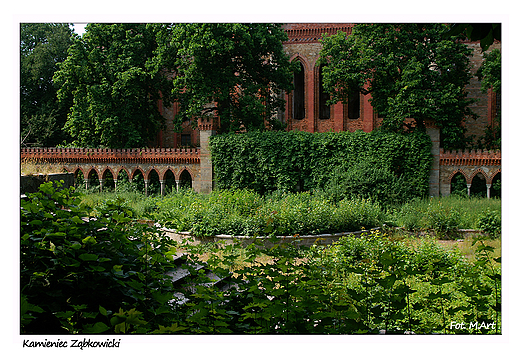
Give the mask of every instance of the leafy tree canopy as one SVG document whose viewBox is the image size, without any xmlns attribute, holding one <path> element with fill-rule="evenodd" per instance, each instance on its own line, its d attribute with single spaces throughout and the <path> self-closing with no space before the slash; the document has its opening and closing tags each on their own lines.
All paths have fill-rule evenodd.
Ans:
<svg viewBox="0 0 520 356">
<path fill-rule="evenodd" d="M 501 53 L 499 49 L 494 49 L 488 53 L 484 53 L 484 60 L 477 72 L 477 76 L 481 82 L 481 90 L 485 93 L 490 89 L 496 93 L 496 109 L 494 112 L 493 120 L 486 128 L 485 134 L 482 140 L 483 147 L 487 149 L 500 149 L 501 145 L 501 75 Z"/>
<path fill-rule="evenodd" d="M 73 145 L 85 147 L 99 147 L 122 148 L 147 146 L 156 136 L 157 132 L 164 125 L 164 119 L 158 108 L 158 102 L 161 98 L 166 106 L 171 104 L 171 78 L 165 74 L 171 63 L 168 51 L 164 50 L 164 42 L 171 27 L 163 24 L 126 24 L 88 24 L 84 35 L 75 39 L 74 43 L 69 50 L 68 57 L 60 66 L 54 77 L 59 86 L 58 97 L 61 101 L 73 97 L 73 102 L 65 128 L 74 139 Z"/>
<path fill-rule="evenodd" d="M 66 119 L 67 104 L 60 106 L 56 97 L 56 89 L 53 82 L 53 74 L 57 69 L 57 65 L 66 58 L 67 50 L 72 43 L 72 32 L 68 24 L 58 23 L 23 23 L 20 27 L 20 107 L 21 139 L 22 145 L 45 146 L 54 146 L 61 143 L 67 136 L 61 131 Z"/>
<path fill-rule="evenodd" d="M 450 27 L 450 31 L 446 33 L 446 37 L 452 36 L 456 36 L 460 34 L 464 34 L 467 38 L 473 41 L 479 41 L 482 51 L 486 51 L 493 43 L 496 40 L 501 41 L 501 24 L 485 23 L 475 23 L 471 24 L 467 23 L 459 23 L 457 24 L 452 24 Z"/>
<path fill-rule="evenodd" d="M 174 94 L 180 103 L 180 113 L 176 117 L 176 129 L 180 128 L 183 122 L 191 121 L 193 125 L 200 116 L 220 117 L 220 132 L 232 132 L 243 129 L 250 130 L 262 130 L 266 128 L 276 128 L 277 122 L 274 116 L 278 110 L 283 108 L 284 103 L 279 94 L 284 90 L 292 90 L 292 75 L 291 66 L 282 48 L 282 42 L 287 36 L 279 24 L 195 23 L 173 25 L 172 37 L 170 45 L 177 55 L 175 64 L 176 72 L 174 80 Z"/>
<path fill-rule="evenodd" d="M 381 128 L 393 131 L 403 130 L 405 119 L 414 118 L 416 128 L 423 129 L 425 121 L 433 119 L 440 128 L 444 148 L 457 148 L 465 145 L 464 130 L 461 124 L 465 118 L 472 114 L 468 107 L 470 103 L 464 88 L 470 80 L 469 61 L 470 49 L 454 37 L 444 38 L 449 26 L 439 24 L 361 24 L 355 26 L 351 35 L 347 37 L 343 32 L 323 38 L 322 63 L 326 65 L 323 71 L 324 88 L 331 93 L 331 101 L 335 103 L 339 101 L 347 102 L 349 93 L 358 90 L 365 94 L 371 93 L 373 106 L 383 120 Z"/>
<path fill-rule="evenodd" d="M 481 85 L 482 87 L 482 91 L 485 92 L 490 89 L 497 93 L 501 93 L 501 53 L 499 49 L 495 49 L 488 53 L 484 53 L 484 60 L 482 64 L 477 73 L 478 78 L 482 81 Z"/>
</svg>

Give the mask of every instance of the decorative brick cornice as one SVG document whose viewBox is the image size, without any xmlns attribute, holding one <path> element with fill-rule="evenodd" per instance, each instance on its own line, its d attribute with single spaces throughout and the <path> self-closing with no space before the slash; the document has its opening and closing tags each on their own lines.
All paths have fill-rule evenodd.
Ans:
<svg viewBox="0 0 520 356">
<path fill-rule="evenodd" d="M 283 42 L 284 44 L 301 43 L 310 43 L 314 42 L 316 43 L 322 38 L 322 34 L 326 33 L 330 35 L 336 34 L 340 30 L 344 32 L 349 36 L 352 32 L 353 24 L 340 24 L 336 25 L 332 24 L 324 24 L 323 26 L 319 26 L 314 27 L 304 28 L 303 27 L 287 28 L 285 30 L 288 36 L 288 40 Z"/>
<path fill-rule="evenodd" d="M 499 150 L 490 151 L 486 150 L 470 150 L 445 151 L 442 149 L 440 149 L 440 165 L 449 166 L 501 166 L 501 151 Z"/>
<path fill-rule="evenodd" d="M 199 118 L 198 121 L 198 127 L 199 131 L 205 131 L 216 130 L 218 126 L 218 119 L 216 118 Z"/>
<path fill-rule="evenodd" d="M 21 148 L 21 159 L 33 159 L 44 162 L 51 163 L 129 163 L 166 164 L 187 164 L 200 163 L 200 149 L 183 149 L 161 148 L 133 149 L 98 149 L 76 148 Z"/>
</svg>

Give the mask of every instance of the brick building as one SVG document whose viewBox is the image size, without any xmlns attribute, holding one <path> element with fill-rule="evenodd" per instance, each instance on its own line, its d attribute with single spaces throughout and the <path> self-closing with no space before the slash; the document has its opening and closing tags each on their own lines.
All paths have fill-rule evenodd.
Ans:
<svg viewBox="0 0 520 356">
<path fill-rule="evenodd" d="M 370 95 L 355 94 L 350 97 L 347 103 L 340 103 L 330 106 L 326 106 L 327 94 L 322 90 L 321 79 L 321 69 L 317 64 L 321 47 L 320 41 L 323 33 L 334 34 L 340 30 L 350 35 L 354 24 L 325 23 L 295 23 L 282 26 L 288 34 L 288 40 L 283 43 L 284 49 L 291 62 L 297 61 L 302 70 L 294 76 L 295 89 L 290 93 L 285 93 L 286 104 L 285 111 L 280 114 L 280 118 L 287 126 L 287 130 L 298 130 L 312 132 L 341 131 L 355 131 L 359 129 L 369 133 L 382 122 L 370 103 Z M 477 120 L 470 120 L 466 123 L 467 127 L 467 134 L 477 137 L 483 136 L 487 125 L 491 124 L 500 101 L 491 90 L 487 93 L 482 93 L 480 89 L 480 83 L 475 75 L 467 87 L 469 97 L 477 99 L 476 103 L 472 105 L 472 109 L 478 116 Z M 192 130 L 187 122 L 181 133 L 175 133 L 173 129 L 173 119 L 179 109 L 177 104 L 167 108 L 160 105 L 160 109 L 166 120 L 166 129 L 158 134 L 157 139 L 153 146 L 175 148 L 200 146 L 200 135 L 198 130 Z M 483 61 L 483 54 L 478 43 L 472 42 L 466 44 L 474 50 L 471 58 L 472 70 L 474 75 Z M 489 50 L 500 47 L 500 43 L 494 43 Z"/>
<path fill-rule="evenodd" d="M 80 172 L 85 177 L 87 188 L 91 181 L 99 180 L 100 189 L 111 181 L 114 188 L 123 170 L 130 180 L 139 175 L 143 177 L 145 194 L 154 182 L 160 185 L 161 194 L 170 189 L 178 188 L 186 183 L 199 192 L 210 192 L 213 188 L 213 172 L 209 149 L 209 137 L 217 132 L 213 123 L 199 118 L 197 129 L 192 129 L 188 121 L 179 133 L 174 132 L 173 120 L 179 111 L 178 103 L 166 108 L 159 102 L 159 109 L 166 119 L 166 129 L 161 131 L 148 149 L 113 150 L 109 149 L 88 149 L 34 148 L 22 150 L 21 158 L 32 158 L 45 162 L 61 163 L 68 172 L 73 172 L 76 178 Z M 363 130 L 368 133 L 380 125 L 381 120 L 370 103 L 370 95 L 355 94 L 349 97 L 347 102 L 327 106 L 327 94 L 323 91 L 321 83 L 321 69 L 317 64 L 321 47 L 320 41 L 323 33 L 334 34 L 339 30 L 348 34 L 352 33 L 353 24 L 318 23 L 314 24 L 284 24 L 289 39 L 283 43 L 284 50 L 291 62 L 297 61 L 302 70 L 294 74 L 294 91 L 285 94 L 286 106 L 284 112 L 279 113 L 279 120 L 285 123 L 288 130 L 315 132 Z M 433 159 L 429 181 L 429 196 L 450 195 L 455 180 L 461 182 L 469 195 L 480 194 L 489 197 L 500 195 L 501 165 L 501 152 L 481 150 L 473 151 L 444 151 L 440 145 L 440 130 L 427 122 L 426 129 L 432 140 L 432 152 Z M 482 94 L 476 75 L 467 87 L 468 97 L 478 99 L 471 109 L 478 115 L 475 121 L 471 119 L 466 123 L 468 135 L 479 137 L 484 135 L 486 127 L 491 124 L 501 101 L 492 91 Z M 473 50 L 471 70 L 475 75 L 483 60 L 483 55 L 478 43 L 467 43 Z M 500 48 L 500 43 L 495 43 L 491 48 Z"/>
</svg>

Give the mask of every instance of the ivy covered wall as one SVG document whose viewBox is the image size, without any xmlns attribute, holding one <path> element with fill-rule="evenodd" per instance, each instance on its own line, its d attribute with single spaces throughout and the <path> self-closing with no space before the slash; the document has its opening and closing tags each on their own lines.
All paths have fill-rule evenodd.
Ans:
<svg viewBox="0 0 520 356">
<path fill-rule="evenodd" d="M 383 193 L 381 189 L 394 190 L 395 194 L 408 197 L 428 195 L 429 174 L 432 162 L 430 137 L 426 133 L 403 134 L 384 133 L 377 131 L 367 133 L 362 131 L 346 132 L 311 133 L 298 131 L 281 132 L 255 132 L 240 134 L 229 134 L 213 136 L 210 141 L 211 157 L 214 169 L 215 187 L 219 189 L 248 188 L 263 194 L 278 190 L 294 192 L 312 190 L 339 190 L 343 195 L 365 195 L 363 189 L 375 190 L 367 194 L 372 196 Z"/>
</svg>

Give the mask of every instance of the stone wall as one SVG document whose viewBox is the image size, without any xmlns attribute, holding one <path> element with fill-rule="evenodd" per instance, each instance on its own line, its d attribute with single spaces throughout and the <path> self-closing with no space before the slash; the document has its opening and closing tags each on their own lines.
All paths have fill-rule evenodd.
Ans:
<svg viewBox="0 0 520 356">
<path fill-rule="evenodd" d="M 501 173 L 501 152 L 498 150 L 494 151 L 480 150 L 468 150 L 446 151 L 440 149 L 439 161 L 440 173 L 439 179 L 440 185 L 440 193 L 443 197 L 449 195 L 451 190 L 451 182 L 456 173 L 461 173 L 465 178 L 469 191 L 473 180 L 476 175 L 480 173 L 485 179 L 488 190 L 488 195 L 494 179 L 497 174 Z"/>
<path fill-rule="evenodd" d="M 496 106 L 496 96 L 490 89 L 486 92 L 481 92 L 481 83 L 476 76 L 477 71 L 480 67 L 484 59 L 484 54 L 481 49 L 479 43 L 476 42 L 466 43 L 473 51 L 471 58 L 470 56 L 471 71 L 474 76 L 470 81 L 466 88 L 468 94 L 468 98 L 476 100 L 476 102 L 470 106 L 471 110 L 477 115 L 477 120 L 468 119 L 465 124 L 468 136 L 474 136 L 479 137 L 484 135 L 487 125 L 489 125 L 495 114 Z M 501 46 L 500 43 L 495 43 L 485 52 L 488 53 L 496 48 L 500 50 Z"/>
<path fill-rule="evenodd" d="M 71 173 L 52 173 L 50 174 L 24 175 L 21 176 L 20 181 L 20 195 L 24 195 L 28 193 L 33 193 L 38 192 L 40 185 L 46 182 L 64 181 L 62 188 L 68 188 L 74 185 L 74 175 Z"/>
<path fill-rule="evenodd" d="M 97 176 L 100 183 L 100 189 L 103 189 L 104 180 L 111 177 L 116 185 L 120 173 L 125 172 L 129 179 L 133 179 L 139 172 L 143 175 L 146 190 L 152 174 L 157 174 L 163 192 L 167 174 L 172 174 L 178 188 L 182 173 L 187 172 L 191 178 L 193 189 L 198 192 L 207 192 L 212 190 L 212 167 L 209 158 L 209 138 L 215 131 L 202 126 L 200 130 L 204 139 L 200 148 L 192 149 L 153 148 L 143 149 L 96 149 L 74 148 L 25 148 L 21 150 L 21 159 L 32 159 L 38 161 L 41 165 L 50 164 L 60 167 L 68 172 L 72 173 L 73 179 L 81 172 L 86 181 L 86 185 L 88 188 L 90 177 Z"/>
</svg>

